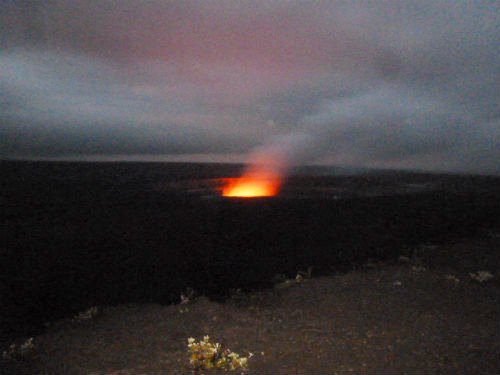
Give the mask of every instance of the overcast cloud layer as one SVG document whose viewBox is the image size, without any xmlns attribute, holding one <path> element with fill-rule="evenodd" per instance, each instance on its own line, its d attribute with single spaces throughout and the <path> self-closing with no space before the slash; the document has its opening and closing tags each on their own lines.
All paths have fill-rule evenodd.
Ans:
<svg viewBox="0 0 500 375">
<path fill-rule="evenodd" d="M 82 155 L 187 155 L 219 155 L 221 160 L 251 152 L 257 147 L 294 164 L 319 162 L 347 165 L 488 173 L 500 173 L 500 1 L 405 1 L 181 1 L 13 0 L 3 2 L 0 11 L 0 157 L 44 157 Z"/>
</svg>

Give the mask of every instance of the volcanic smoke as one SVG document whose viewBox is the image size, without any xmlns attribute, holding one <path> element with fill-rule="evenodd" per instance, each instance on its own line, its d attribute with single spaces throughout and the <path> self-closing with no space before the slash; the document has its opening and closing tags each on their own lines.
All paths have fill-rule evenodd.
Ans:
<svg viewBox="0 0 500 375">
<path fill-rule="evenodd" d="M 284 179 L 292 166 L 305 159 L 306 151 L 311 144 L 311 137 L 303 133 L 293 133 L 287 136 L 275 139 L 253 151 L 248 158 L 247 166 L 242 176 L 238 178 L 229 178 L 225 179 L 225 185 L 222 190 L 222 195 L 228 197 L 264 197 L 274 196 L 278 194 Z"/>
</svg>

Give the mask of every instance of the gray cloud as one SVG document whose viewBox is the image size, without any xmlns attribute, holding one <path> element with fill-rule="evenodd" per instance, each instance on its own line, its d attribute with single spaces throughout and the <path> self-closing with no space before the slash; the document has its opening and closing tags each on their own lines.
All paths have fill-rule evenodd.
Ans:
<svg viewBox="0 0 500 375">
<path fill-rule="evenodd" d="M 92 154 L 246 154 L 256 147 L 258 152 L 269 152 L 286 165 L 316 162 L 490 173 L 499 173 L 500 105 L 500 3 L 489 1 L 362 1 L 306 2 L 260 1 L 245 3 L 230 1 L 140 2 L 125 0 L 119 2 L 44 0 L 8 1 L 0 11 L 0 154 L 5 157 Z"/>
</svg>

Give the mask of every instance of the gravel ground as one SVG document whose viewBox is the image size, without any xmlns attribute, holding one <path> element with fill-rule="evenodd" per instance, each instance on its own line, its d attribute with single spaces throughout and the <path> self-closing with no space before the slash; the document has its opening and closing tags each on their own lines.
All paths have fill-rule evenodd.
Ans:
<svg viewBox="0 0 500 375">
<path fill-rule="evenodd" d="M 480 241 L 466 242 L 435 248 L 421 248 L 414 259 L 402 257 L 397 264 L 370 264 L 348 273 L 279 284 L 273 289 L 247 295 L 238 294 L 224 303 L 218 303 L 201 296 L 184 305 L 161 306 L 156 304 L 103 307 L 95 317 L 61 321 L 48 328 L 47 332 L 34 338 L 34 357 L 22 360 L 0 362 L 6 373 L 115 375 L 124 374 L 191 374 L 187 350 L 187 337 L 200 339 L 205 335 L 242 355 L 253 352 L 246 374 L 330 374 L 357 373 L 496 374 L 500 373 L 500 284 L 498 280 L 499 238 L 491 238 Z M 490 271 L 495 278 L 484 282 L 475 281 L 468 274 L 482 269 Z"/>
</svg>

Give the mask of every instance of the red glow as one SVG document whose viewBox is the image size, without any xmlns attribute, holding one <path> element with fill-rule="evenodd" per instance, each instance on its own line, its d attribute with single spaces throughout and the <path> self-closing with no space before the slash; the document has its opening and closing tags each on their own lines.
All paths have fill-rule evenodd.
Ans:
<svg viewBox="0 0 500 375">
<path fill-rule="evenodd" d="M 262 177 L 246 175 L 239 178 L 230 178 L 224 179 L 225 185 L 222 190 L 222 195 L 226 197 L 244 197 L 248 198 L 255 197 L 268 197 L 277 195 L 281 182 L 280 178 L 272 177 Z"/>
</svg>

